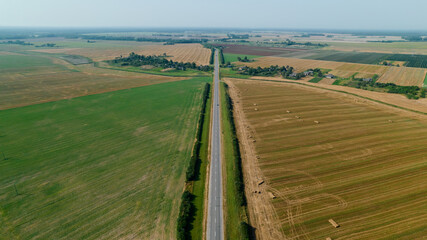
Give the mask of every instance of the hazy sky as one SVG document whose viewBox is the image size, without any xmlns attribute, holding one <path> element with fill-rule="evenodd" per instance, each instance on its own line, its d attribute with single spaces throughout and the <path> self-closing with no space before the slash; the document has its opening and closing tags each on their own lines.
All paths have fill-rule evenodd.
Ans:
<svg viewBox="0 0 427 240">
<path fill-rule="evenodd" d="M 0 0 L 0 26 L 42 26 L 65 27 L 221 27 L 256 28 L 260 27 L 279 28 L 311 28 L 346 29 L 427 30 L 427 0 L 284 0 L 149 0 L 9 0 Z"/>
</svg>

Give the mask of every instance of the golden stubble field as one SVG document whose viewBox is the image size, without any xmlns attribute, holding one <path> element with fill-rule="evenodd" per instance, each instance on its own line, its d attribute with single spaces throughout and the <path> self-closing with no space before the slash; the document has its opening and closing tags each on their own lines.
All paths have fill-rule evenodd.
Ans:
<svg viewBox="0 0 427 240">
<path fill-rule="evenodd" d="M 257 203 L 266 205 L 271 203 L 275 212 L 267 216 L 277 216 L 277 222 L 284 239 L 324 239 L 328 237 L 335 239 L 422 239 L 426 234 L 426 213 L 427 151 L 427 123 L 425 118 L 413 119 L 401 112 L 381 109 L 376 106 L 357 103 L 352 99 L 336 93 L 331 93 L 293 84 L 261 82 L 234 79 L 229 81 L 238 109 L 243 110 L 237 119 L 247 119 L 239 123 L 239 128 L 244 130 L 240 137 L 250 139 L 250 145 L 256 155 L 245 159 L 244 167 L 246 172 L 256 170 L 247 168 L 248 165 L 255 166 L 262 172 L 260 179 L 246 179 L 247 182 L 265 180 L 258 188 L 263 192 L 255 194 L 256 188 L 247 190 L 250 203 L 268 196 L 270 203 Z M 335 228 L 328 222 L 329 218 L 335 220 L 341 227 Z M 256 210 L 251 217 L 257 219 L 263 219 Z M 268 193 L 272 193 L 277 197 L 273 200 Z M 254 227 L 262 228 L 262 224 Z"/>
<path fill-rule="evenodd" d="M 199 65 L 208 65 L 211 53 L 210 49 L 205 48 L 200 44 L 196 43 L 192 44 L 161 45 L 156 43 L 150 44 L 142 43 L 129 46 L 125 45 L 121 47 L 101 48 L 71 48 L 49 49 L 35 50 L 33 51 L 48 53 L 62 53 L 85 56 L 95 61 L 113 60 L 116 57 L 129 55 L 132 52 L 145 55 L 163 55 L 165 52 L 169 57 L 169 59 L 180 62 L 194 62 Z"/>
<path fill-rule="evenodd" d="M 380 77 L 378 81 L 385 83 L 394 83 L 398 85 L 409 86 L 422 86 L 427 72 L 427 69 L 406 67 L 393 67 L 378 65 L 351 63 L 328 61 L 306 59 L 302 59 L 278 57 L 262 57 L 257 59 L 253 62 L 247 63 L 244 64 L 252 67 L 256 67 L 258 66 L 265 67 L 273 65 L 286 66 L 288 65 L 293 67 L 297 72 L 301 72 L 311 68 L 319 68 L 332 70 L 330 73 L 340 77 L 346 78 L 350 77 L 354 74 L 357 73 L 356 77 L 371 77 L 376 74 Z"/>
</svg>

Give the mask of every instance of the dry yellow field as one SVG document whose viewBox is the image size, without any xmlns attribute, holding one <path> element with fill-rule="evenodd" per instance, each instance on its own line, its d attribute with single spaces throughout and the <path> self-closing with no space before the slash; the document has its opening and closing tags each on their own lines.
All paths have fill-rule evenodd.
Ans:
<svg viewBox="0 0 427 240">
<path fill-rule="evenodd" d="M 286 66 L 288 65 L 293 67 L 298 72 L 304 71 L 310 68 L 336 69 L 340 66 L 344 65 L 345 63 L 340 62 L 324 61 L 320 60 L 302 59 L 291 58 L 277 57 L 259 57 L 261 58 L 256 58 L 254 62 L 245 63 L 245 65 L 253 67 L 261 66 L 262 67 L 267 67 L 273 65 Z"/>
<path fill-rule="evenodd" d="M 387 83 L 394 83 L 399 85 L 408 86 L 417 86 L 421 87 L 423 86 L 423 82 L 425 78 L 427 73 L 427 69 L 418 68 L 398 67 L 388 67 L 387 71 L 379 78 L 378 82 Z"/>
<path fill-rule="evenodd" d="M 314 88 L 287 83 L 256 82 L 252 80 L 241 80 L 233 79 L 231 90 L 236 92 L 236 111 L 242 109 L 244 121 L 238 121 L 239 128 L 244 130 L 242 138 L 249 138 L 257 141 L 249 141 L 258 158 L 244 159 L 244 168 L 248 165 L 245 161 L 256 161 L 253 165 L 260 168 L 265 183 L 259 186 L 261 193 L 251 192 L 249 199 L 250 203 L 265 196 L 273 206 L 278 222 L 274 226 L 280 228 L 282 236 L 275 239 L 323 239 L 330 237 L 335 240 L 354 239 L 422 239 L 427 235 L 426 213 L 427 151 L 427 119 L 415 119 L 398 111 L 381 110 L 370 105 L 355 102 L 341 94 L 323 92 Z M 341 226 L 337 229 L 331 225 L 329 218 L 335 221 Z M 270 223 L 261 221 L 254 227 L 261 228 Z M 272 193 L 277 197 L 273 200 L 268 192 Z M 255 220 L 263 216 L 252 216 Z M 248 172 L 255 169 L 244 169 Z"/>
<path fill-rule="evenodd" d="M 409 86 L 407 85 L 422 86 L 427 72 L 427 69 L 406 67 L 396 67 L 377 65 L 338 62 L 317 60 L 276 57 L 262 57 L 260 58 L 256 58 L 254 62 L 246 63 L 244 64 L 248 66 L 255 67 L 259 66 L 264 67 L 274 65 L 285 66 L 289 65 L 295 68 L 297 72 L 301 72 L 311 68 L 320 68 L 333 70 L 330 73 L 340 77 L 347 78 L 357 73 L 356 77 L 371 77 L 376 74 L 380 77 L 378 82 L 389 83 L 394 83 L 398 85 Z"/>
<path fill-rule="evenodd" d="M 328 46 L 323 49 L 327 50 L 348 51 L 370 52 L 385 53 L 415 54 L 427 54 L 427 43 L 423 42 L 394 42 L 390 43 L 370 42 L 365 43 L 335 42 L 328 42 L 329 46 Z"/>
<path fill-rule="evenodd" d="M 354 74 L 356 73 L 369 74 L 376 74 L 380 76 L 387 70 L 387 66 L 374 65 L 364 64 L 348 63 L 344 63 L 344 64 L 338 67 L 331 72 L 333 74 L 342 77 L 349 77 Z"/>
<path fill-rule="evenodd" d="M 201 44 L 195 44 L 184 44 L 166 45 L 162 45 L 148 46 L 140 52 L 140 54 L 151 55 L 159 55 L 165 53 L 169 56 L 173 56 L 169 59 L 180 62 L 194 62 L 199 65 L 209 65 L 209 59 L 211 54 L 211 50 L 203 47 Z"/>
<path fill-rule="evenodd" d="M 333 79 L 324 78 L 318 82 L 324 84 L 329 84 L 329 85 L 334 83 L 335 81 L 335 79 Z"/>
<path fill-rule="evenodd" d="M 137 44 L 128 46 L 124 45 L 122 48 L 114 47 L 109 49 L 101 48 L 71 48 L 49 49 L 34 50 L 34 51 L 48 53 L 63 53 L 88 57 L 95 61 L 99 61 L 110 60 L 120 56 L 127 56 L 129 53 L 134 52 L 138 54 L 151 55 L 161 55 L 164 53 L 172 57 L 168 58 L 179 62 L 194 62 L 199 65 L 208 65 L 211 52 L 209 49 L 205 48 L 200 44 L 183 44 L 167 45 L 153 44 L 149 45 L 140 43 L 140 45 Z"/>
</svg>

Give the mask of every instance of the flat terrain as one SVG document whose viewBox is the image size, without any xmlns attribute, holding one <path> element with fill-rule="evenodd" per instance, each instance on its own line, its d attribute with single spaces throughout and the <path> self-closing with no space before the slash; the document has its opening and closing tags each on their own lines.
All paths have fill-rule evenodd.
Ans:
<svg viewBox="0 0 427 240">
<path fill-rule="evenodd" d="M 11 239 L 175 239 L 177 214 L 184 185 L 184 173 L 189 160 L 193 143 L 200 106 L 203 84 L 211 78 L 203 78 L 148 86 L 11 109 L 0 111 L 1 124 L 0 128 L 1 148 L 0 167 L 0 238 Z"/>
<path fill-rule="evenodd" d="M 415 68 L 390 67 L 388 67 L 387 71 L 382 76 L 379 80 L 379 82 L 390 83 L 394 83 L 396 84 L 405 86 L 410 85 L 414 85 L 414 83 L 418 83 L 416 85 L 421 87 L 423 85 L 421 81 L 421 79 L 425 78 L 427 73 L 427 69 Z"/>
<path fill-rule="evenodd" d="M 0 69 L 2 73 L 0 76 L 0 109 L 4 109 L 57 100 L 117 90 L 186 79 L 181 77 L 171 77 L 128 72 L 96 68 L 92 64 L 74 65 L 62 59 L 61 56 L 41 54 L 17 54 L 11 53 L 8 55 L 0 55 Z"/>
<path fill-rule="evenodd" d="M 382 92 L 366 91 L 366 90 L 343 86 L 337 85 L 331 85 L 334 80 L 328 79 L 324 79 L 315 84 L 305 80 L 301 80 L 297 82 L 293 80 L 287 80 L 280 77 L 256 77 L 251 77 L 251 79 L 257 80 L 274 81 L 291 83 L 298 84 L 308 85 L 318 89 L 325 89 L 325 93 L 326 91 L 331 90 L 335 92 L 340 93 L 359 96 L 366 99 L 370 99 L 373 101 L 366 101 L 362 99 L 354 100 L 358 102 L 363 102 L 372 104 L 376 102 L 384 102 L 379 107 L 383 108 L 387 105 L 393 105 L 399 108 L 407 109 L 411 111 L 419 112 L 423 113 L 427 115 L 427 98 L 421 98 L 417 100 L 408 99 L 406 96 L 399 94 L 393 94 Z"/>
<path fill-rule="evenodd" d="M 387 66 L 366 64 L 350 63 L 339 62 L 319 60 L 276 57 L 271 56 L 269 57 L 264 57 L 256 58 L 254 62 L 244 63 L 244 65 L 255 67 L 259 66 L 264 67 L 273 65 L 286 66 L 288 65 L 293 67 L 297 72 L 301 72 L 311 68 L 319 68 L 333 70 L 329 72 L 340 77 L 347 78 L 357 73 L 356 77 L 371 77 L 376 74 L 380 76 L 379 82 L 387 82 L 394 83 L 398 85 L 409 86 L 422 86 L 427 72 L 427 69 L 422 68 L 402 67 L 393 67 Z"/>
<path fill-rule="evenodd" d="M 277 199 L 269 198 L 274 207 L 274 214 L 280 222 L 279 227 L 286 239 L 324 239 L 328 237 L 335 239 L 421 239 L 427 234 L 425 220 L 427 213 L 424 211 L 427 179 L 426 166 L 427 123 L 425 117 L 415 119 L 402 112 L 363 103 L 347 96 L 294 84 L 260 82 L 232 79 L 234 90 L 247 122 L 241 128 L 247 129 L 248 135 L 240 136 L 256 140 L 252 146 L 259 159 L 251 159 L 261 171 L 264 184 L 259 187 L 263 189 L 261 194 L 253 193 L 249 198 L 253 200 L 272 192 Z M 332 218 L 339 224 L 340 228 L 335 228 L 327 221 Z"/>
<path fill-rule="evenodd" d="M 237 54 L 227 53 L 222 54 L 224 55 L 225 61 L 226 63 L 229 62 L 231 63 L 236 62 L 238 61 L 238 57 L 242 58 L 242 59 L 246 57 L 249 59 L 253 59 L 261 56 L 253 55 Z"/>
<path fill-rule="evenodd" d="M 328 50 L 349 51 L 369 52 L 386 53 L 414 54 L 427 54 L 427 43 L 423 42 L 397 42 L 389 43 L 371 42 L 363 43 L 341 42 L 326 42 L 330 45 L 324 49 Z"/>
<path fill-rule="evenodd" d="M 284 54 L 287 54 L 295 52 L 303 52 L 306 50 L 302 49 L 285 48 L 273 47 L 264 47 L 256 46 L 242 45 L 222 44 L 217 44 L 217 46 L 222 46 L 224 47 L 223 52 L 226 53 L 247 55 L 268 56 Z"/>
<path fill-rule="evenodd" d="M 64 43 L 58 42 L 58 45 L 62 48 L 44 49 L 37 49 L 32 51 L 48 53 L 62 53 L 85 56 L 95 61 L 99 61 L 110 60 L 121 55 L 126 56 L 133 52 L 145 55 L 163 55 L 165 52 L 172 60 L 180 62 L 194 62 L 199 65 L 208 65 L 211 52 L 210 49 L 205 48 L 200 44 L 185 44 L 165 45 L 161 45 L 161 43 L 155 43 L 124 41 L 97 41 L 94 43 L 87 43 L 83 42 L 66 42 Z"/>
</svg>

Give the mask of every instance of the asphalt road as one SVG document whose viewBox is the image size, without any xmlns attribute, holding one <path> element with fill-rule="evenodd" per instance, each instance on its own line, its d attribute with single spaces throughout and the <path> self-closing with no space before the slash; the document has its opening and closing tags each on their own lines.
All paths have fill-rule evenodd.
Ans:
<svg viewBox="0 0 427 240">
<path fill-rule="evenodd" d="M 208 204 L 207 231 L 207 240 L 220 240 L 224 239 L 223 220 L 223 198 L 222 185 L 221 162 L 221 132 L 219 92 L 219 73 L 218 50 L 216 50 L 215 55 L 214 83 L 213 106 L 211 140 L 211 150 L 210 173 L 209 187 Z"/>
</svg>

